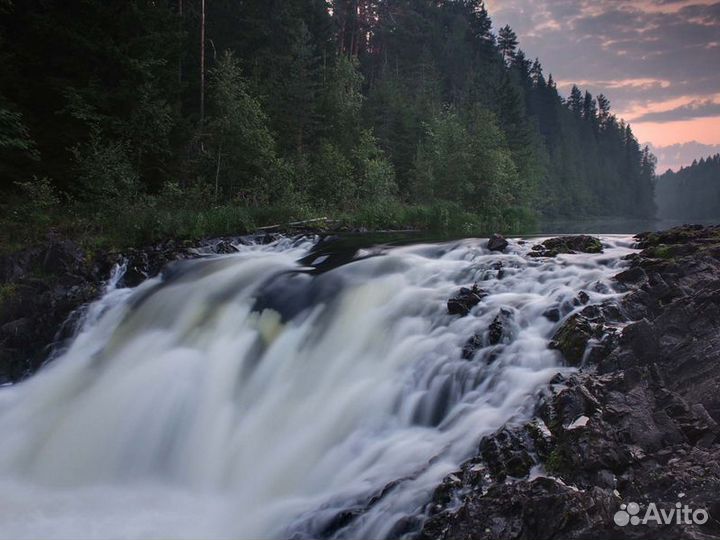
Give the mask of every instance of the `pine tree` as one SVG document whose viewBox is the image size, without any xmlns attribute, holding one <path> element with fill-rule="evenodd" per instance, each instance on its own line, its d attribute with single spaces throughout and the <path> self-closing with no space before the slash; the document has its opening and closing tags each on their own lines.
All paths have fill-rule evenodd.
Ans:
<svg viewBox="0 0 720 540">
<path fill-rule="evenodd" d="M 599 126 L 604 129 L 608 127 L 611 118 L 610 107 L 610 102 L 603 94 L 599 94 L 597 98 L 598 110 L 598 118 Z"/>
<path fill-rule="evenodd" d="M 530 75 L 533 85 L 537 87 L 541 87 L 547 85 L 543 73 L 542 66 L 538 58 L 536 58 L 532 65 L 530 71 Z"/>
<path fill-rule="evenodd" d="M 597 103 L 590 92 L 586 91 L 584 97 L 583 102 L 582 113 L 582 117 L 593 129 L 593 131 L 597 131 L 598 121 Z"/>
<path fill-rule="evenodd" d="M 570 95 L 567 101 L 567 105 L 570 110 L 578 117 L 582 117 L 584 99 L 582 93 L 579 88 L 575 85 L 573 85 Z"/>
<path fill-rule="evenodd" d="M 510 26 L 507 25 L 500 29 L 498 36 L 498 46 L 503 59 L 505 63 L 509 63 L 514 59 L 518 43 L 517 36 Z"/>
</svg>

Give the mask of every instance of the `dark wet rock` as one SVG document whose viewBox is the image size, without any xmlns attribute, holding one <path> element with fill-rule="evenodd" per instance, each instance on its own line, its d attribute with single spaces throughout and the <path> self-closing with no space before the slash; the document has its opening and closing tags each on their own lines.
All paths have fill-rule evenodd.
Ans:
<svg viewBox="0 0 720 540">
<path fill-rule="evenodd" d="M 130 249 L 121 254 L 110 254 L 116 261 L 126 263 L 126 270 L 119 285 L 127 287 L 135 287 L 144 281 L 158 275 L 170 262 L 197 257 L 197 253 L 190 250 L 187 244 L 171 241 L 141 249 Z M 204 246 L 208 253 L 224 253 L 216 249 L 222 249 L 226 244 L 224 240 Z"/>
<path fill-rule="evenodd" d="M 545 318 L 553 322 L 559 322 L 561 318 L 560 308 L 556 307 L 551 307 L 544 312 L 543 315 Z"/>
<path fill-rule="evenodd" d="M 330 273 L 320 274 L 313 279 L 310 273 L 301 271 L 288 271 L 270 277 L 257 289 L 255 301 L 252 310 L 261 313 L 266 310 L 272 310 L 279 314 L 283 323 L 293 319 L 301 313 L 321 303 L 329 304 L 343 289 L 342 278 L 336 274 Z"/>
<path fill-rule="evenodd" d="M 49 352 L 49 346 L 56 341 L 56 334 L 71 313 L 97 296 L 98 288 L 92 266 L 83 250 L 72 242 L 51 237 L 45 246 L 28 249 L 21 252 L 0 256 L 0 382 L 14 382 L 35 371 L 45 360 Z"/>
<path fill-rule="evenodd" d="M 578 366 L 585 360 L 594 366 L 617 347 L 619 339 L 618 323 L 622 324 L 626 320 L 617 306 L 611 302 L 602 304 L 587 305 L 583 310 L 569 317 L 556 332 L 550 343 L 550 348 L 560 351 L 569 365 Z M 576 299 L 575 305 L 581 305 L 581 299 Z"/>
<path fill-rule="evenodd" d="M 493 234 L 490 238 L 488 242 L 487 247 L 490 251 L 504 251 L 510 243 L 502 236 L 497 234 Z"/>
<path fill-rule="evenodd" d="M 524 426 L 507 428 L 483 441 L 477 457 L 470 460 L 460 471 L 471 467 L 486 472 L 484 477 L 469 482 L 463 474 L 461 487 L 444 495 L 445 500 L 461 500 L 460 509 L 438 504 L 423 528 L 424 538 L 462 538 L 471 530 L 477 531 L 471 538 L 635 538 L 627 530 L 615 527 L 612 518 L 622 502 L 654 502 L 672 507 L 679 499 L 697 508 L 706 508 L 716 520 L 720 507 L 720 453 L 717 424 L 704 409 L 691 405 L 682 396 L 659 387 L 652 372 L 632 370 L 599 376 L 588 373 L 575 375 L 553 390 L 540 406 L 538 412 L 548 433 L 535 421 Z M 719 534 L 720 530 L 715 522 L 705 527 L 691 527 L 682 531 L 671 531 L 673 538 L 701 538 L 700 534 Z M 527 521 L 528 515 L 549 504 L 555 517 L 538 530 L 535 518 Z M 523 523 L 514 534 L 503 526 L 496 537 L 485 521 L 488 513 L 493 516 L 492 523 Z M 560 517 L 573 513 L 580 505 L 582 518 L 567 523 Z M 539 474 L 555 477 L 532 479 L 527 473 L 536 463 L 540 468 Z M 592 494 L 595 503 L 585 506 L 587 494 Z M 507 499 L 515 501 L 518 506 L 507 506 Z M 650 528 L 647 538 L 659 532 Z"/>
<path fill-rule="evenodd" d="M 647 280 L 647 276 L 645 272 L 640 266 L 635 266 L 614 276 L 616 280 L 622 283 L 627 284 L 638 286 L 643 285 Z"/>
<path fill-rule="evenodd" d="M 541 539 L 550 538 L 591 539 L 720 538 L 720 383 L 720 227 L 692 226 L 638 236 L 642 254 L 628 258 L 629 267 L 615 278 L 628 292 L 618 307 L 611 304 L 589 305 L 568 319 L 555 336 L 555 342 L 574 360 L 586 355 L 587 361 L 579 373 L 556 376 L 546 388 L 535 412 L 539 419 L 523 426 L 508 426 L 483 442 L 477 454 L 453 474 L 460 481 L 444 484 L 444 493 L 433 502 L 421 534 L 421 538 L 462 539 Z M 623 502 L 656 503 L 660 509 L 672 510 L 677 502 L 709 511 L 710 519 L 706 525 L 616 527 L 612 518 Z M 536 475 L 524 475 L 529 462 Z M 528 433 L 537 435 L 528 445 Z"/>
<path fill-rule="evenodd" d="M 188 242 L 170 240 L 140 249 L 128 249 L 123 252 L 109 251 L 91 252 L 66 239 L 51 235 L 45 244 L 13 253 L 0 255 L 0 383 L 19 381 L 37 371 L 51 356 L 52 351 L 62 348 L 64 341 L 72 337 L 84 307 L 99 296 L 114 267 L 125 263 L 127 269 L 119 285 L 132 288 L 147 279 L 156 276 L 171 262 L 196 257 L 201 253 L 225 253 L 231 245 L 240 239 L 223 239 L 200 242 L 194 245 Z"/>
<path fill-rule="evenodd" d="M 482 440 L 479 446 L 479 455 L 487 466 L 490 474 L 494 481 L 503 482 L 509 477 L 518 478 L 526 478 L 530 473 L 531 468 L 537 463 L 534 458 L 535 450 L 535 445 L 528 429 L 524 430 L 513 430 L 504 428 L 493 435 Z"/>
<path fill-rule="evenodd" d="M 581 363 L 586 349 L 590 340 L 594 334 L 593 327 L 587 318 L 577 313 L 569 318 L 554 335 L 550 344 L 550 348 L 560 351 L 563 355 L 568 364 L 576 366 Z"/>
<path fill-rule="evenodd" d="M 490 325 L 488 330 L 488 341 L 490 345 L 496 345 L 504 341 L 508 342 L 512 340 L 512 330 L 513 312 L 503 307 Z"/>
<path fill-rule="evenodd" d="M 488 294 L 487 292 L 475 285 L 471 288 L 461 288 L 457 295 L 448 300 L 447 304 L 448 314 L 455 315 L 465 316 L 470 313 L 471 309 L 481 302 Z"/>
<path fill-rule="evenodd" d="M 473 335 L 465 344 L 463 348 L 462 355 L 463 359 L 469 360 L 475 357 L 476 352 L 486 346 L 493 346 L 511 342 L 513 338 L 513 330 L 512 326 L 514 315 L 510 309 L 506 308 L 502 308 L 488 327 L 487 332 L 479 332 Z M 491 354 L 485 359 L 489 362 L 494 361 L 495 355 Z"/>
<path fill-rule="evenodd" d="M 576 235 L 574 236 L 566 236 L 548 239 L 540 244 L 533 246 L 533 250 L 529 255 L 533 257 L 554 257 L 560 254 L 566 254 L 589 253 L 594 254 L 603 252 L 603 248 L 600 239 L 586 235 Z"/>
<path fill-rule="evenodd" d="M 577 305 L 587 305 L 590 299 L 588 294 L 584 291 L 580 291 L 576 297 L 576 301 Z"/>
<path fill-rule="evenodd" d="M 227 240 L 221 240 L 216 243 L 214 247 L 217 254 L 230 254 L 237 253 L 238 249 L 233 245 L 233 243 Z"/>
<path fill-rule="evenodd" d="M 482 333 L 478 333 L 469 338 L 463 347 L 462 352 L 462 358 L 466 360 L 472 359 L 477 351 L 484 347 L 484 341 Z"/>
<path fill-rule="evenodd" d="M 424 540 L 484 539 L 491 540 L 538 540 L 556 538 L 579 539 L 601 538 L 596 534 L 601 531 L 611 532 L 612 517 L 616 509 L 616 499 L 596 488 L 588 492 L 579 492 L 555 479 L 539 478 L 529 482 L 492 485 L 486 493 L 473 493 L 464 503 L 460 510 L 454 513 L 449 512 L 436 515 L 426 523 L 420 538 Z"/>
</svg>

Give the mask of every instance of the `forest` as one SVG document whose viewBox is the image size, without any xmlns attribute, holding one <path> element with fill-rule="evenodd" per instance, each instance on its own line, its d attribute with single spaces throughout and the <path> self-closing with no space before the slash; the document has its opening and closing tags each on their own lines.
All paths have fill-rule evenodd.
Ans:
<svg viewBox="0 0 720 540">
<path fill-rule="evenodd" d="M 686 220 L 712 220 L 720 217 L 720 153 L 705 159 L 695 160 L 690 166 L 681 168 L 677 173 L 670 170 L 658 177 L 655 189 L 658 209 L 658 217 L 663 219 Z"/>
<path fill-rule="evenodd" d="M 608 98 L 574 88 L 565 98 L 539 61 L 520 48 L 517 35 L 508 26 L 495 30 L 482 0 L 126 0 L 120 1 L 0 0 L 0 197 L 3 241 L 5 245 L 31 242 L 54 230 L 100 243 L 129 244 L 167 238 L 239 233 L 264 225 L 325 216 L 360 228 L 407 227 L 473 232 L 492 231 L 519 232 L 539 217 L 616 216 L 645 218 L 654 216 L 655 157 L 639 144 L 630 126 L 613 114 Z"/>
</svg>

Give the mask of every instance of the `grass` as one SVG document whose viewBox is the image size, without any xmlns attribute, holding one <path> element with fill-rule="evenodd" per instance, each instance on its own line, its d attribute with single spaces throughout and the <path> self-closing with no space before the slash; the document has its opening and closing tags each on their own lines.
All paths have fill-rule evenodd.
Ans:
<svg viewBox="0 0 720 540">
<path fill-rule="evenodd" d="M 157 197 L 150 197 L 133 203 L 113 203 L 104 207 L 74 204 L 44 208 L 42 212 L 25 213 L 21 219 L 16 212 L 3 212 L 0 221 L 0 252 L 12 252 L 45 241 L 50 231 L 74 240 L 87 249 L 118 249 L 141 246 L 171 239 L 187 240 L 252 233 L 261 227 L 284 224 L 327 216 L 332 222 L 332 226 L 350 229 L 385 230 L 413 229 L 429 232 L 476 236 L 499 232 L 507 234 L 520 233 L 533 225 L 533 214 L 520 208 L 490 215 L 481 215 L 465 210 L 455 203 L 441 202 L 430 205 L 411 205 L 393 201 L 363 205 L 352 210 L 336 211 L 315 208 L 310 205 L 297 203 L 259 207 L 250 207 L 238 204 L 215 205 L 190 201 L 167 201 Z"/>
</svg>

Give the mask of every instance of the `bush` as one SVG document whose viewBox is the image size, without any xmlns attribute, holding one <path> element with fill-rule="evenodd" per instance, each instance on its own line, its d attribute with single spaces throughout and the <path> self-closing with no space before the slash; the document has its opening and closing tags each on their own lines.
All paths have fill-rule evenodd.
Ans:
<svg viewBox="0 0 720 540">
<path fill-rule="evenodd" d="M 327 208 L 350 209 L 356 204 L 356 192 L 353 179 L 353 169 L 352 165 L 335 145 L 329 142 L 324 142 L 320 147 L 311 168 L 310 192 L 313 202 Z"/>
<path fill-rule="evenodd" d="M 72 150 L 78 171 L 78 187 L 75 191 L 84 199 L 91 200 L 104 207 L 111 205 L 120 198 L 127 199 L 135 197 L 138 193 L 140 184 L 137 170 L 132 164 L 128 154 L 128 145 L 120 141 L 114 141 L 103 138 L 99 132 L 94 129 L 88 143 L 76 147 Z"/>
<path fill-rule="evenodd" d="M 371 130 L 363 130 L 357 145 L 353 152 L 356 172 L 357 196 L 359 200 L 372 202 L 383 201 L 396 195 L 397 191 L 394 168 L 385 156 L 384 152 L 378 147 L 376 140 Z"/>
<path fill-rule="evenodd" d="M 1 209 L 2 213 L 2 235 L 4 239 L 3 243 L 7 246 L 15 244 L 27 244 L 36 242 L 46 233 L 53 222 L 60 203 L 60 197 L 49 179 L 34 177 L 32 181 L 14 183 L 18 191 L 9 197 Z"/>
</svg>

